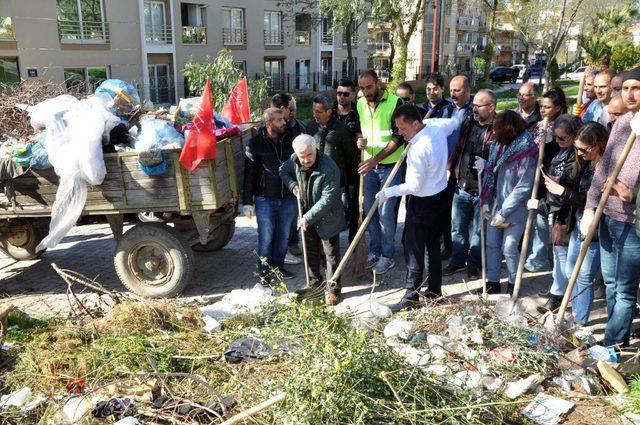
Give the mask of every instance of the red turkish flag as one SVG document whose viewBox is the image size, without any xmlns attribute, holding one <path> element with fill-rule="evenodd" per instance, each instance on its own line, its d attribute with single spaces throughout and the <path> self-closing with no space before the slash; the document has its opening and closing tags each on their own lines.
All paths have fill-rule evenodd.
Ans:
<svg viewBox="0 0 640 425">
<path fill-rule="evenodd" d="M 248 89 L 246 77 L 243 77 L 234 87 L 229 97 L 228 101 L 223 108 L 221 115 L 228 119 L 233 124 L 240 124 L 250 122 L 250 111 Z"/>
<path fill-rule="evenodd" d="M 193 121 L 194 127 L 190 130 L 180 155 L 179 161 L 187 170 L 192 171 L 198 166 L 201 161 L 215 158 L 217 151 L 217 140 L 215 134 L 213 110 L 211 95 L 210 78 L 208 77 L 206 83 L 205 88 L 197 114 Z"/>
</svg>

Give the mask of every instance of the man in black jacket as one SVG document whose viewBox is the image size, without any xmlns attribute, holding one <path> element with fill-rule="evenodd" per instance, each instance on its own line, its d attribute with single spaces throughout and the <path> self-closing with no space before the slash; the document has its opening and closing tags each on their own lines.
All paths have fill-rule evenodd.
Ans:
<svg viewBox="0 0 640 425">
<path fill-rule="evenodd" d="M 246 147 L 243 199 L 243 213 L 249 218 L 256 216 L 258 227 L 258 254 L 260 258 L 258 265 L 260 276 L 269 282 L 271 270 L 277 270 L 285 280 L 295 276 L 283 267 L 292 225 L 297 213 L 296 201 L 289 190 L 284 185 L 279 175 L 279 167 L 293 155 L 292 142 L 285 137 L 285 121 L 282 112 L 275 108 L 268 108 L 263 115 L 264 124 Z"/>
</svg>

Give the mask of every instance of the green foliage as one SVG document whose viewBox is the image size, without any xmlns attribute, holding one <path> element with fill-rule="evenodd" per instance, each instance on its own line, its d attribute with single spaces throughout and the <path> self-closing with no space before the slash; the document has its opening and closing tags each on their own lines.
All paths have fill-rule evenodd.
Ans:
<svg viewBox="0 0 640 425">
<path fill-rule="evenodd" d="M 610 67 L 617 72 L 630 69 L 640 64 L 640 48 L 635 46 L 631 43 L 618 43 L 613 48 L 611 56 Z"/>
<path fill-rule="evenodd" d="M 549 63 L 549 64 L 547 68 L 547 76 L 549 80 L 547 84 L 548 84 L 548 88 L 552 88 L 556 86 L 557 81 L 560 77 L 561 73 L 557 62 L 555 58 Z"/>
<path fill-rule="evenodd" d="M 634 376 L 629 384 L 630 391 L 626 396 L 626 403 L 625 410 L 632 413 L 640 414 L 640 376 Z"/>
<path fill-rule="evenodd" d="M 474 69 L 477 70 L 484 70 L 485 65 L 486 61 L 485 57 L 481 56 L 474 56 L 473 63 L 474 61 Z"/>
<path fill-rule="evenodd" d="M 189 93 L 196 96 L 200 96 L 203 92 L 207 77 L 211 77 L 211 86 L 212 100 L 216 111 L 221 111 L 224 105 L 227 101 L 230 93 L 234 86 L 242 77 L 242 71 L 234 62 L 232 55 L 226 49 L 222 49 L 215 58 L 206 56 L 202 62 L 189 61 L 182 71 L 187 81 Z M 267 77 L 248 81 L 250 103 L 252 114 L 252 118 L 258 118 L 261 114 L 261 102 L 266 99 L 269 93 Z"/>
</svg>

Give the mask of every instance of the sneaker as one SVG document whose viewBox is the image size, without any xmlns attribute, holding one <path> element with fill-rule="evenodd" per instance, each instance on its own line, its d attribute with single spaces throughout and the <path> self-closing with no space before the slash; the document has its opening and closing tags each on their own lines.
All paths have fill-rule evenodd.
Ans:
<svg viewBox="0 0 640 425">
<path fill-rule="evenodd" d="M 464 270 L 466 269 L 465 265 L 453 266 L 455 265 L 450 264 L 443 268 L 442 273 L 443 276 L 449 276 Z"/>
<path fill-rule="evenodd" d="M 302 261 L 303 260 L 298 257 L 294 256 L 291 252 L 287 252 L 284 261 L 284 263 L 290 265 L 296 265 L 301 263 Z"/>
<path fill-rule="evenodd" d="M 408 289 L 405 293 L 402 299 L 396 304 L 390 307 L 392 313 L 396 313 L 400 311 L 418 308 L 420 307 L 419 294 L 417 291 L 412 290 Z"/>
<path fill-rule="evenodd" d="M 536 308 L 536 309 L 540 314 L 544 314 L 549 311 L 554 312 L 559 308 L 562 302 L 563 297 L 550 294 L 549 298 L 545 304 Z"/>
<path fill-rule="evenodd" d="M 488 281 L 487 284 L 487 294 L 500 294 L 501 292 L 501 284 L 498 282 L 494 282 Z"/>
<path fill-rule="evenodd" d="M 303 253 L 301 249 L 298 245 L 292 245 L 288 247 L 288 250 L 291 255 L 298 256 L 302 255 Z"/>
<path fill-rule="evenodd" d="M 368 254 L 365 268 L 368 269 L 373 268 L 379 260 L 379 257 L 374 254 Z"/>
<path fill-rule="evenodd" d="M 281 275 L 283 280 L 290 280 L 294 278 L 295 278 L 295 274 L 283 268 L 279 268 L 278 271 L 279 271 Z"/>
<path fill-rule="evenodd" d="M 384 274 L 396 265 L 393 259 L 388 258 L 384 257 L 381 257 L 376 263 L 374 267 L 373 266 L 373 271 L 377 274 Z"/>
</svg>

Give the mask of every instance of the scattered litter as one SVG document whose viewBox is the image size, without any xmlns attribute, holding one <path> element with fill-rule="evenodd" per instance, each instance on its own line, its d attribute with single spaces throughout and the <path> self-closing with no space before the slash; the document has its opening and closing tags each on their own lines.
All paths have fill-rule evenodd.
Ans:
<svg viewBox="0 0 640 425">
<path fill-rule="evenodd" d="M 62 412 L 64 423 L 69 424 L 75 424 L 79 422 L 90 413 L 93 408 L 98 401 L 97 396 L 76 396 L 67 400 L 62 409 Z"/>
<path fill-rule="evenodd" d="M 228 349 L 224 354 L 226 362 L 233 364 L 243 362 L 243 361 L 248 362 L 266 358 L 282 353 L 283 351 L 279 345 L 273 346 L 269 345 L 261 338 L 250 335 L 238 339 L 231 342 Z"/>
<path fill-rule="evenodd" d="M 272 294 L 272 289 L 265 287 L 258 283 L 251 289 L 241 289 L 233 290 L 222 298 L 222 300 L 210 305 L 205 306 L 200 308 L 202 314 L 218 320 L 231 316 L 236 316 L 249 313 L 257 313 L 264 305 L 274 301 L 275 299 Z"/>
<path fill-rule="evenodd" d="M 513 382 L 508 383 L 505 391 L 505 395 L 512 400 L 517 398 L 524 394 L 530 390 L 535 387 L 544 380 L 544 376 L 539 374 L 535 374 L 526 378 Z"/>
<path fill-rule="evenodd" d="M 512 362 L 516 360 L 517 356 L 513 353 L 511 349 L 507 348 L 495 348 L 488 351 L 487 356 L 488 358 L 508 362 Z"/>
<path fill-rule="evenodd" d="M 21 408 L 27 403 L 27 400 L 31 394 L 32 390 L 28 386 L 12 393 L 0 397 L 0 410 L 2 410 L 10 407 Z"/>
<path fill-rule="evenodd" d="M 490 391 L 498 391 L 502 388 L 503 382 L 500 378 L 493 377 L 491 376 L 484 376 L 482 379 L 482 383 L 485 388 Z"/>
<path fill-rule="evenodd" d="M 237 401 L 233 397 L 229 396 L 223 397 L 220 402 L 214 401 L 201 402 L 199 401 L 192 404 L 188 403 L 185 399 L 181 398 L 174 399 L 170 397 L 160 396 L 153 401 L 153 408 L 160 409 L 167 411 L 172 411 L 179 415 L 201 423 L 209 424 L 218 419 L 222 416 L 224 412 L 233 408 L 237 405 Z"/>
<path fill-rule="evenodd" d="M 215 319 L 212 317 L 207 315 L 203 315 L 203 320 L 205 324 L 204 328 L 207 333 L 211 334 L 211 333 L 220 331 L 222 327 L 220 323 Z"/>
<path fill-rule="evenodd" d="M 129 416 L 130 417 L 126 417 L 114 423 L 113 425 L 141 425 L 141 424 L 135 417 Z"/>
<path fill-rule="evenodd" d="M 392 312 L 390 308 L 387 306 L 376 301 L 372 301 L 370 304 L 370 310 L 372 314 L 376 317 L 381 319 L 388 318 L 392 316 Z"/>
<path fill-rule="evenodd" d="M 94 417 L 102 419 L 112 416 L 120 417 L 121 416 L 131 416 L 135 410 L 135 401 L 129 398 L 118 398 L 114 397 L 106 401 L 99 402 L 91 412 Z"/>
<path fill-rule="evenodd" d="M 596 345 L 589 348 L 588 353 L 591 358 L 595 360 L 612 362 L 617 363 L 619 359 L 614 347 L 605 347 L 601 345 Z"/>
<path fill-rule="evenodd" d="M 384 331 L 384 338 L 398 337 L 407 340 L 415 333 L 416 329 L 415 323 L 404 320 L 399 318 L 395 318 L 385 326 Z"/>
<path fill-rule="evenodd" d="M 534 399 L 522 412 L 524 416 L 541 425 L 555 425 L 560 423 L 562 419 L 576 404 L 544 393 L 539 393 Z"/>
<path fill-rule="evenodd" d="M 629 391 L 629 389 L 625 381 L 619 373 L 611 366 L 607 363 L 598 359 L 597 368 L 604 381 L 606 381 L 613 389 L 619 393 L 625 393 Z"/>
</svg>

